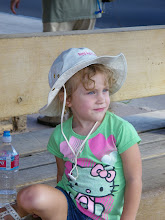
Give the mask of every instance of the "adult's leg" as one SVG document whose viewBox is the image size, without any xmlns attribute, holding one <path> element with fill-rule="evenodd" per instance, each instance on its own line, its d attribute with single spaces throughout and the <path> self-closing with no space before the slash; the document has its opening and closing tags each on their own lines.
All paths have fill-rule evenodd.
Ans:
<svg viewBox="0 0 165 220">
<path fill-rule="evenodd" d="M 75 21 L 70 21 L 68 22 L 57 22 L 43 23 L 43 32 L 49 32 L 64 31 L 72 31 L 73 29 L 73 27 L 75 23 Z"/>
<path fill-rule="evenodd" d="M 74 25 L 73 30 L 93 30 L 95 26 L 96 21 L 95 17 L 94 19 L 88 19 L 76 20 Z"/>
<path fill-rule="evenodd" d="M 49 32 L 64 31 L 81 30 L 90 30 L 94 29 L 96 21 L 95 17 L 94 19 L 83 19 L 71 21 L 65 22 L 55 22 L 47 23 L 43 23 L 43 32 Z"/>
</svg>

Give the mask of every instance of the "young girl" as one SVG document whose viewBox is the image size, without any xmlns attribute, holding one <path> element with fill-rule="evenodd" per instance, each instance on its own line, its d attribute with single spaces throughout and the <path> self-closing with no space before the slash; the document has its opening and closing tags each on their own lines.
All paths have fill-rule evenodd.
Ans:
<svg viewBox="0 0 165 220">
<path fill-rule="evenodd" d="M 61 113 L 61 125 L 57 126 L 52 134 L 48 143 L 48 151 L 55 155 L 57 164 L 57 187 L 55 188 L 42 184 L 38 184 L 30 186 L 22 190 L 18 193 L 16 210 L 20 216 L 24 216 L 29 213 L 38 215 L 44 220 L 77 220 L 94 219 L 99 220 L 103 219 L 108 220 L 135 220 L 140 201 L 142 184 L 141 178 L 142 174 L 141 167 L 141 160 L 138 145 L 140 139 L 132 125 L 123 119 L 108 111 L 110 103 L 110 96 L 119 90 L 125 81 L 126 75 L 126 61 L 123 54 L 116 56 L 107 56 L 97 57 L 94 52 L 86 48 L 72 48 L 62 53 L 54 62 L 49 73 L 49 82 L 51 89 L 48 98 L 48 103 L 40 112 L 50 116 L 57 116 Z M 70 118 L 63 123 L 64 112 L 69 114 Z M 1 219 L 14 219 L 9 216 Z"/>
</svg>

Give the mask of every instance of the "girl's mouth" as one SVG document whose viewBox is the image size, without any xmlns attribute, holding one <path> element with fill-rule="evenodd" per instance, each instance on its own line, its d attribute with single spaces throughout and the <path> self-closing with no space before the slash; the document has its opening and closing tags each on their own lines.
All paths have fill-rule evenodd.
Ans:
<svg viewBox="0 0 165 220">
<path fill-rule="evenodd" d="M 98 108 L 93 110 L 96 110 L 94 111 L 101 112 L 105 110 L 105 108 Z"/>
</svg>

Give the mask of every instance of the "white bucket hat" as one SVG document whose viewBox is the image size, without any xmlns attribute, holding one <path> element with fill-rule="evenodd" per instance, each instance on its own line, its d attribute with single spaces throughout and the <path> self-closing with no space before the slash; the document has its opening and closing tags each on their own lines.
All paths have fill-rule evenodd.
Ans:
<svg viewBox="0 0 165 220">
<path fill-rule="evenodd" d="M 110 95 L 111 95 L 117 92 L 122 86 L 126 78 L 127 72 L 127 65 L 125 57 L 122 53 L 116 56 L 99 56 L 98 58 L 94 52 L 87 48 L 71 48 L 61 53 L 53 63 L 49 72 L 49 84 L 51 89 L 48 96 L 48 101 L 47 105 L 40 109 L 40 113 L 49 116 L 59 116 L 61 108 L 60 110 L 59 100 L 57 95 L 60 90 L 67 81 L 76 73 L 82 69 L 92 64 L 103 64 L 112 70 L 114 74 L 114 78 L 116 79 L 115 83 L 112 86 Z"/>
</svg>

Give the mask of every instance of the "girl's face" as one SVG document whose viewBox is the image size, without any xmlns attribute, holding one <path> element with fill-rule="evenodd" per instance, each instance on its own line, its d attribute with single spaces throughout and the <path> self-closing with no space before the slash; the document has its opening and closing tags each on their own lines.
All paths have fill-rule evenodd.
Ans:
<svg viewBox="0 0 165 220">
<path fill-rule="evenodd" d="M 83 121 L 87 122 L 91 122 L 93 123 L 97 121 L 100 122 L 102 121 L 105 115 L 105 114 L 109 107 L 110 103 L 109 90 L 109 86 L 105 85 L 106 79 L 104 74 L 98 72 L 98 73 L 94 75 L 91 79 L 95 82 L 95 86 L 94 87 L 93 83 L 90 85 L 88 90 L 84 88 L 83 84 L 81 82 L 78 87 L 73 93 L 70 101 L 68 101 L 67 106 L 71 108 L 73 115 L 73 120 L 77 122 L 81 122 Z"/>
</svg>

